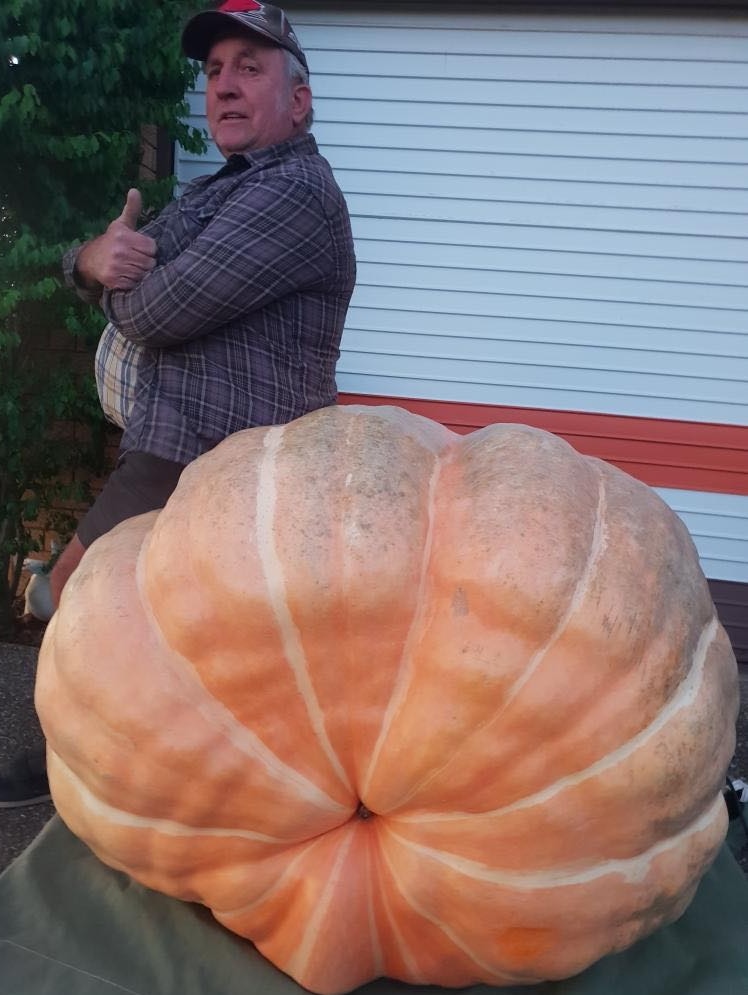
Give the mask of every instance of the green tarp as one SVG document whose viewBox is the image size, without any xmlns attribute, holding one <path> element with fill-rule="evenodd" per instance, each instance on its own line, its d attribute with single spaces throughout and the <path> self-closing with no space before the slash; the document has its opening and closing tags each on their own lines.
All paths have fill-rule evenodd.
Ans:
<svg viewBox="0 0 748 995">
<path fill-rule="evenodd" d="M 250 944 L 237 938 L 215 923 L 206 910 L 153 893 L 101 864 L 55 817 L 31 846 L 0 877 L 0 995 L 268 995 L 300 995 L 304 990 L 265 961 Z M 725 844 L 683 918 L 621 954 L 607 957 L 574 979 L 530 987 L 497 989 L 480 986 L 462 990 L 477 995 L 500 992 L 504 995 L 748 995 L 748 883 Z M 423 995 L 446 990 L 411 986 L 380 979 L 359 989 L 357 995 Z"/>
</svg>

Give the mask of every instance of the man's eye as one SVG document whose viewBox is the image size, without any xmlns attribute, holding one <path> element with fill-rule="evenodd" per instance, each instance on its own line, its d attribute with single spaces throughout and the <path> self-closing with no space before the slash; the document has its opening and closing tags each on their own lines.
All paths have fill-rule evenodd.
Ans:
<svg viewBox="0 0 748 995">
<path fill-rule="evenodd" d="M 208 79 L 212 79 L 219 75 L 220 69 L 214 66 L 207 70 L 206 75 Z"/>
<path fill-rule="evenodd" d="M 251 63 L 245 63 L 240 66 L 240 71 L 246 74 L 253 74 L 257 72 L 257 68 L 255 64 Z"/>
</svg>

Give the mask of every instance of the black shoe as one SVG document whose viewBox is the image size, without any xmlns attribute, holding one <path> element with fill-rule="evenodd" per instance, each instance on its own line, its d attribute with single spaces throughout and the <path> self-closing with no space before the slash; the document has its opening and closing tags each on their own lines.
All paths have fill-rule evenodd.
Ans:
<svg viewBox="0 0 748 995">
<path fill-rule="evenodd" d="M 11 763 L 0 769 L 0 809 L 19 807 L 49 801 L 51 797 L 46 772 L 46 758 L 44 748 L 34 750 L 26 750 L 15 757 Z"/>
</svg>

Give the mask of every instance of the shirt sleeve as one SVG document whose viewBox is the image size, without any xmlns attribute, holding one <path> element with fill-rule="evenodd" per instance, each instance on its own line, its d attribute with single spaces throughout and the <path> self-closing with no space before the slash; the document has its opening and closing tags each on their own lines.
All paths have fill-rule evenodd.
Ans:
<svg viewBox="0 0 748 995">
<path fill-rule="evenodd" d="M 323 284 L 332 274 L 335 263 L 331 235 L 318 197 L 306 179 L 287 177 L 262 178 L 240 186 L 187 248 L 173 260 L 152 270 L 134 290 L 105 292 L 102 303 L 107 316 L 128 340 L 150 347 L 171 347 L 205 335 L 217 328 L 298 290 Z"/>
<path fill-rule="evenodd" d="M 103 286 L 99 285 L 93 289 L 87 288 L 76 279 L 76 272 L 75 268 L 79 254 L 87 242 L 72 245 L 62 256 L 62 268 L 65 285 L 76 292 L 79 297 L 87 303 L 96 306 L 102 303 Z M 163 226 L 160 215 L 142 227 L 138 231 L 153 238 L 158 242 L 158 238 Z"/>
<path fill-rule="evenodd" d="M 76 244 L 68 249 L 64 254 L 62 260 L 62 268 L 65 285 L 76 292 L 79 297 L 87 303 L 93 305 L 99 305 L 103 289 L 100 285 L 97 289 L 88 289 L 78 282 L 75 275 L 75 267 L 79 253 L 84 246 L 81 244 Z"/>
</svg>

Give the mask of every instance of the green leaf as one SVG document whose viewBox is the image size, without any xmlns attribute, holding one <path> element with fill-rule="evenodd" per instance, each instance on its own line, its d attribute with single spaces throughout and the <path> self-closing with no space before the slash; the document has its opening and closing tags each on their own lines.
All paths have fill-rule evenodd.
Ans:
<svg viewBox="0 0 748 995">
<path fill-rule="evenodd" d="M 174 179 L 144 184 L 139 174 L 140 127 L 154 122 L 195 152 L 206 148 L 199 132 L 187 126 L 184 94 L 195 79 L 194 67 L 179 52 L 179 27 L 199 4 L 180 0 L 62 0 L 51 6 L 47 0 L 3 0 L 0 4 L 0 626 L 12 594 L 5 583 L 11 556 L 34 548 L 29 523 L 38 516 L 69 530 L 74 524 L 69 514 L 56 512 L 53 503 L 65 495 L 72 500 L 86 499 L 82 471 L 87 467 L 102 472 L 105 429 L 92 376 L 92 351 L 104 325 L 104 316 L 62 286 L 60 263 L 65 246 L 100 233 L 120 212 L 129 186 L 140 186 L 148 209 L 157 212 L 172 195 Z M 59 424 L 81 428 L 62 443 Z M 51 336 L 55 341 L 54 353 L 47 348 Z"/>
</svg>

